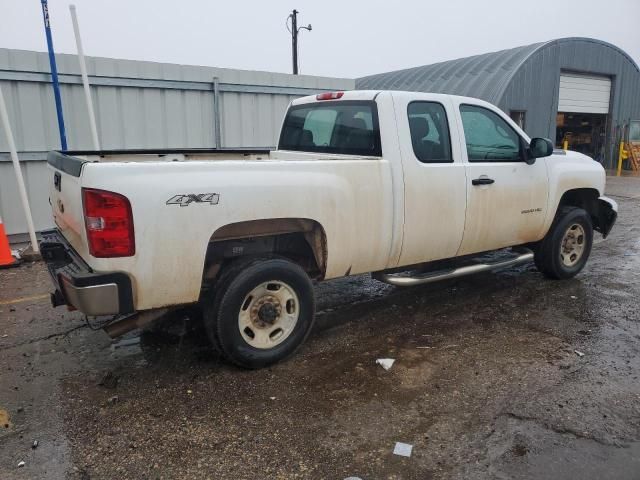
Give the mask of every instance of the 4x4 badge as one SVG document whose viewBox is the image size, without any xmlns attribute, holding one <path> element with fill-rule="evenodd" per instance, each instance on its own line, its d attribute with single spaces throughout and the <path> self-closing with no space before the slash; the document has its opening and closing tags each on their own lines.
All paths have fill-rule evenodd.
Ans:
<svg viewBox="0 0 640 480">
<path fill-rule="evenodd" d="M 166 201 L 166 205 L 180 205 L 180 207 L 184 207 L 188 206 L 192 203 L 208 203 L 211 205 L 217 205 L 219 202 L 219 194 L 215 193 L 204 193 L 200 194 L 179 194 L 172 197 Z"/>
</svg>

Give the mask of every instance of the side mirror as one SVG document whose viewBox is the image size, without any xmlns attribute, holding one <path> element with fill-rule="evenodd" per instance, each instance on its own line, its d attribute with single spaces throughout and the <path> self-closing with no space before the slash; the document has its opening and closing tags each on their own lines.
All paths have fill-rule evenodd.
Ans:
<svg viewBox="0 0 640 480">
<path fill-rule="evenodd" d="M 554 147 L 550 139 L 536 137 L 531 140 L 529 148 L 529 156 L 532 161 L 533 164 L 536 158 L 546 157 L 552 155 Z"/>
</svg>

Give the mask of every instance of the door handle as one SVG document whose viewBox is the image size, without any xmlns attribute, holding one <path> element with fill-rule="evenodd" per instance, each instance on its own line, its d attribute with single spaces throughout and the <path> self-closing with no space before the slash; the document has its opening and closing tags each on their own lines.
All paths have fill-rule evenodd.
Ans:
<svg viewBox="0 0 640 480">
<path fill-rule="evenodd" d="M 476 186 L 477 185 L 488 185 L 492 184 L 496 181 L 495 180 L 490 178 L 484 177 L 480 177 L 482 178 L 477 178 L 472 180 L 472 185 Z"/>
</svg>

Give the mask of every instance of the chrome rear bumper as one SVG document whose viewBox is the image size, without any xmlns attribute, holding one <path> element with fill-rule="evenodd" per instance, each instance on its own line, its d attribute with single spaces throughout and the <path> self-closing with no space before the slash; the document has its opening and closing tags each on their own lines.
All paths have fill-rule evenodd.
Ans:
<svg viewBox="0 0 640 480">
<path fill-rule="evenodd" d="M 53 307 L 65 304 L 74 308 L 89 316 L 125 314 L 134 312 L 131 284 L 130 278 L 123 272 L 94 272 L 82 259 L 65 240 L 57 229 L 42 232 L 43 239 L 40 244 L 42 257 L 45 261 L 55 287 L 55 292 L 51 295 Z"/>
</svg>

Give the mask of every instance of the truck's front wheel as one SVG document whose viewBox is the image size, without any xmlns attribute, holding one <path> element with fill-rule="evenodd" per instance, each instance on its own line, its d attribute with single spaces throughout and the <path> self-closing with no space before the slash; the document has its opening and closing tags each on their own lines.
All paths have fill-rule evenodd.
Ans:
<svg viewBox="0 0 640 480">
<path fill-rule="evenodd" d="M 205 309 L 205 324 L 210 338 L 227 359 L 243 368 L 260 368 L 277 362 L 291 355 L 306 338 L 314 322 L 315 304 L 312 283 L 303 269 L 291 261 L 280 258 L 265 258 L 261 259 L 240 260 L 226 270 L 217 283 L 215 298 Z"/>
<path fill-rule="evenodd" d="M 582 270 L 586 263 L 591 250 L 593 238 L 593 229 L 591 219 L 588 213 L 583 209 L 575 207 L 563 207 L 559 212 L 548 233 L 535 250 L 535 263 L 538 269 L 547 277 L 557 279 L 565 279 L 573 277 Z"/>
</svg>

